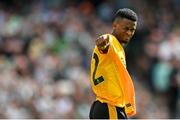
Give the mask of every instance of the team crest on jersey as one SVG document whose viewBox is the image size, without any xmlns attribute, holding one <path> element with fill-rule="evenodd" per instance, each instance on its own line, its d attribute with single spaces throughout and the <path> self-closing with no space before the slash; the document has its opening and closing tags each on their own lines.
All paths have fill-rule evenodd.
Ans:
<svg viewBox="0 0 180 120">
<path fill-rule="evenodd" d="M 122 52 L 118 52 L 118 56 L 120 57 L 121 61 L 126 68 L 126 62 L 124 58 L 121 56 L 125 56 L 124 55 Z"/>
<path fill-rule="evenodd" d="M 125 67 L 126 67 L 126 62 L 125 61 L 121 56 L 121 60 Z"/>
</svg>

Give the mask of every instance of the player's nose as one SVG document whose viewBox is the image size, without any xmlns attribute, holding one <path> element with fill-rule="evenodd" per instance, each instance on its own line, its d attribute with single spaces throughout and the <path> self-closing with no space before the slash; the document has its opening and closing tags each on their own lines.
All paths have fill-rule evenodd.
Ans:
<svg viewBox="0 0 180 120">
<path fill-rule="evenodd" d="M 127 30 L 126 33 L 129 37 L 130 36 L 132 35 L 132 32 L 129 30 Z"/>
</svg>

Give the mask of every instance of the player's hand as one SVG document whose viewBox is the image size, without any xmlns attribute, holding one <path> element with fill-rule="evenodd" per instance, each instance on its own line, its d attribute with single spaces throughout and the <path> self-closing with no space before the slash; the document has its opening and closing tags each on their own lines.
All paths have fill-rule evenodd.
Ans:
<svg viewBox="0 0 180 120">
<path fill-rule="evenodd" d="M 105 50 L 109 45 L 109 35 L 102 35 L 104 36 L 100 36 L 96 41 L 96 44 L 99 49 L 101 50 Z"/>
</svg>

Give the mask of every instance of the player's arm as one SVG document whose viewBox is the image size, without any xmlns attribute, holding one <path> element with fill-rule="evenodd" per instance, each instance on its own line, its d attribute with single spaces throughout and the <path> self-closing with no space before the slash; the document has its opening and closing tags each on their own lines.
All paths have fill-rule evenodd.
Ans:
<svg viewBox="0 0 180 120">
<path fill-rule="evenodd" d="M 101 52 L 99 53 L 104 53 L 104 54 L 108 52 L 109 46 L 110 45 L 109 42 L 109 35 L 102 35 L 104 36 L 100 36 L 96 41 L 96 46 L 97 46 L 99 51 Z"/>
</svg>

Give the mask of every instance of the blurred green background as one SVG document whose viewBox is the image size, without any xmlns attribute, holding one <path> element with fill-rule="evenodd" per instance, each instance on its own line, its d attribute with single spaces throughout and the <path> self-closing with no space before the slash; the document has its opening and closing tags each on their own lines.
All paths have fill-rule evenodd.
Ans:
<svg viewBox="0 0 180 120">
<path fill-rule="evenodd" d="M 18 119 L 23 118 L 39 118 L 43 119 L 48 118 L 61 118 L 65 119 L 82 118 L 88 118 L 89 110 L 94 98 L 90 85 L 90 63 L 92 51 L 97 37 L 102 34 L 112 32 L 111 24 L 114 13 L 120 8 L 128 7 L 134 10 L 138 16 L 138 26 L 135 35 L 125 49 L 128 69 L 134 81 L 136 92 L 137 113 L 133 118 L 141 119 L 150 118 L 159 119 L 180 118 L 180 26 L 180 0 L 1 0 L 0 3 L 0 118 Z"/>
</svg>

